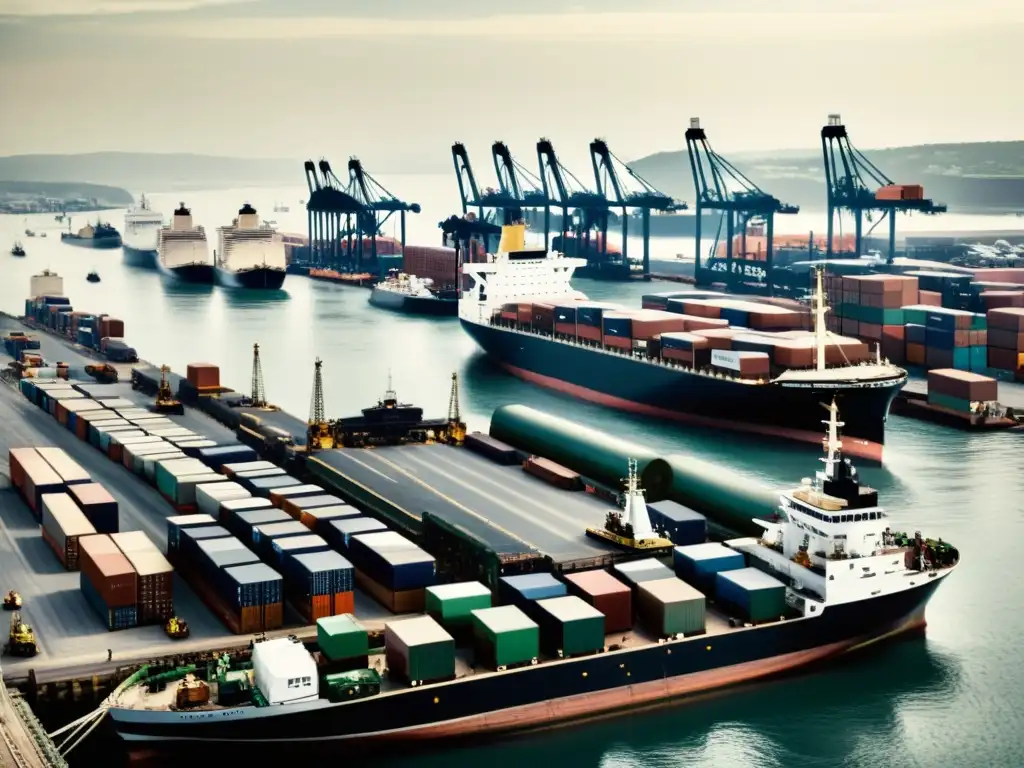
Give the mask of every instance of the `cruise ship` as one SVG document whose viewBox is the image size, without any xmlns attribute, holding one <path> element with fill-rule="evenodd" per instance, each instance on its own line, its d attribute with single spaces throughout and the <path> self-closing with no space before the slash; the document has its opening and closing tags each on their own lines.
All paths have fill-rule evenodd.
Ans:
<svg viewBox="0 0 1024 768">
<path fill-rule="evenodd" d="M 124 233 L 122 237 L 123 255 L 124 262 L 131 266 L 156 269 L 158 240 L 160 231 L 163 226 L 163 216 L 158 212 L 152 210 L 146 197 L 143 194 L 138 205 L 128 209 L 125 215 Z"/>
<path fill-rule="evenodd" d="M 675 349 L 659 335 L 642 340 L 631 330 L 633 315 L 621 307 L 596 304 L 571 286 L 572 273 L 587 262 L 558 253 L 525 248 L 525 226 L 521 224 L 504 226 L 499 251 L 484 263 L 466 262 L 462 267 L 465 286 L 458 305 L 461 325 L 483 351 L 514 376 L 573 396 L 622 410 L 717 429 L 740 431 L 817 444 L 816 412 L 819 403 L 838 397 L 846 418 L 847 452 L 874 462 L 881 462 L 885 427 L 892 400 L 907 381 L 907 371 L 878 358 L 872 360 L 867 346 L 855 339 L 834 336 L 826 330 L 824 296 L 819 283 L 813 333 L 795 339 L 790 332 L 744 331 L 758 346 L 774 348 L 776 344 L 800 356 L 802 361 L 779 366 L 768 353 L 739 345 L 708 328 L 707 318 L 656 312 L 655 324 L 664 324 L 667 318 L 688 323 L 684 333 L 666 333 Z M 614 338 L 605 312 L 617 320 Z"/>
<path fill-rule="evenodd" d="M 283 238 L 266 222 L 261 225 L 257 211 L 247 202 L 239 211 L 231 226 L 218 228 L 219 248 L 215 257 L 217 282 L 225 287 L 236 288 L 278 290 L 282 287 L 286 274 L 287 265 Z"/>
<path fill-rule="evenodd" d="M 156 264 L 161 273 L 172 280 L 189 283 L 206 284 L 214 284 L 214 266 L 210 255 L 204 227 L 193 225 L 191 212 L 182 201 L 174 212 L 170 226 L 163 226 L 159 231 Z"/>
</svg>

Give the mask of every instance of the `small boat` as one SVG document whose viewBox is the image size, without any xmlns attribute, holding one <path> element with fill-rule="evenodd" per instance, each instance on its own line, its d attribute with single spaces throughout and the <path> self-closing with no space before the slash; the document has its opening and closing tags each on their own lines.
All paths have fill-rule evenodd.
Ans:
<svg viewBox="0 0 1024 768">
<path fill-rule="evenodd" d="M 91 271 L 87 276 L 87 281 L 92 283 L 96 283 L 100 282 L 100 277 L 97 272 Z"/>
<path fill-rule="evenodd" d="M 35 232 L 33 230 L 26 228 L 25 232 L 25 236 L 28 237 L 33 237 L 35 236 Z"/>
<path fill-rule="evenodd" d="M 24 257 L 26 253 L 22 245 L 19 241 L 16 241 L 11 249 L 11 255 L 18 257 Z"/>
<path fill-rule="evenodd" d="M 42 232 L 40 235 L 40 237 L 44 238 L 47 237 L 47 233 L 46 232 Z"/>
</svg>

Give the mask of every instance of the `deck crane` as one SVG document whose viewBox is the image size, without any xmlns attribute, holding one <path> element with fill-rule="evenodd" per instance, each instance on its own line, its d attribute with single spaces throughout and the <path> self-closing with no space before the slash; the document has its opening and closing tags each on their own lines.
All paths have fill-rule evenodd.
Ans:
<svg viewBox="0 0 1024 768">
<path fill-rule="evenodd" d="M 606 233 L 609 203 L 605 196 L 587 188 L 569 171 L 561 164 L 549 139 L 543 138 L 536 144 L 543 191 L 545 197 L 544 214 L 546 241 L 550 230 L 550 208 L 555 206 L 561 209 L 561 249 L 569 255 L 586 257 L 588 264 L 588 271 L 593 276 L 628 277 L 629 263 L 619 254 L 608 254 L 607 240 L 603 238 L 597 244 L 596 253 L 590 250 L 590 234 L 595 229 Z M 572 232 L 575 236 L 575 252 L 569 253 L 567 248 L 570 219 L 569 210 L 574 210 L 576 220 L 572 222 Z"/>
<path fill-rule="evenodd" d="M 417 203 L 408 203 L 397 198 L 364 169 L 360 160 L 352 156 L 348 162 L 349 182 L 346 192 L 363 206 L 364 212 L 359 218 L 360 232 L 356 242 L 359 263 L 364 260 L 363 249 L 363 235 L 370 237 L 370 253 L 367 258 L 374 262 L 377 258 L 377 237 L 384 225 L 396 212 L 400 216 L 400 241 L 403 252 L 406 244 L 406 213 L 420 213 L 422 207 Z"/>
<path fill-rule="evenodd" d="M 265 408 L 267 404 L 266 402 L 258 343 L 253 343 L 253 359 L 252 374 L 251 393 L 252 407 L 259 408 Z"/>
<path fill-rule="evenodd" d="M 323 389 L 322 372 L 322 360 L 316 357 L 315 364 L 314 386 L 311 398 L 306 451 L 311 454 L 314 450 L 329 449 L 335 447 L 330 423 L 326 420 Z"/>
<path fill-rule="evenodd" d="M 349 255 L 352 251 L 352 237 L 358 230 L 359 219 L 366 218 L 364 206 L 349 194 L 346 186 L 334 174 L 327 159 L 321 159 L 317 165 L 310 160 L 305 162 L 305 169 L 310 196 L 306 204 L 310 250 L 310 263 L 315 266 L 340 266 L 343 252 Z"/>
<path fill-rule="evenodd" d="M 722 211 L 726 229 L 726 259 L 724 263 L 715 258 L 721 231 L 721 223 L 713 246 L 708 277 L 722 275 L 727 284 L 750 282 L 764 283 L 769 293 L 773 292 L 772 276 L 775 214 L 794 214 L 799 212 L 799 207 L 781 201 L 762 190 L 724 158 L 712 149 L 698 118 L 691 118 L 690 125 L 685 135 L 696 196 L 696 247 L 695 276 L 698 283 L 702 283 L 704 276 L 701 264 L 701 224 L 704 210 Z M 753 219 L 765 221 L 766 249 L 765 262 L 748 262 L 746 241 L 747 223 Z M 734 254 L 734 235 L 738 225 L 742 248 L 738 264 Z"/>
<path fill-rule="evenodd" d="M 669 212 L 687 210 L 687 205 L 659 191 L 611 152 L 605 140 L 596 138 L 590 145 L 591 158 L 594 170 L 597 192 L 622 210 L 623 256 L 628 259 L 627 243 L 629 214 L 627 209 L 638 208 L 642 213 L 643 261 L 643 275 L 650 275 L 650 212 L 654 210 Z M 626 187 L 625 178 L 632 178 L 637 184 L 631 189 Z M 607 228 L 602 233 L 603 240 L 607 241 Z"/>
<path fill-rule="evenodd" d="M 851 143 L 845 126 L 839 114 L 831 114 L 821 132 L 821 138 L 826 177 L 828 213 L 827 256 L 831 257 L 833 250 L 833 232 L 835 213 L 847 210 L 853 214 L 855 223 L 855 251 L 858 258 L 862 253 L 863 218 L 865 214 L 870 218 L 870 211 L 881 211 L 882 217 L 872 228 L 888 215 L 889 221 L 889 242 L 888 257 L 891 262 L 895 255 L 895 213 L 916 211 L 927 214 L 945 213 L 948 207 L 924 198 L 922 186 L 897 186 L 858 150 Z M 868 182 L 877 185 L 877 191 L 870 190 Z"/>
</svg>

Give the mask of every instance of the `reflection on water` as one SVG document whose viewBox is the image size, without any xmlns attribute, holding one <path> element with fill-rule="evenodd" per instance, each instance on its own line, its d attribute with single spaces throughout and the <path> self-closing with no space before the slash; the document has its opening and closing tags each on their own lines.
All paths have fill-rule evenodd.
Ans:
<svg viewBox="0 0 1024 768">
<path fill-rule="evenodd" d="M 224 289 L 224 302 L 232 307 L 248 308 L 272 305 L 290 300 L 290 295 L 285 289 L 272 290 Z"/>
</svg>

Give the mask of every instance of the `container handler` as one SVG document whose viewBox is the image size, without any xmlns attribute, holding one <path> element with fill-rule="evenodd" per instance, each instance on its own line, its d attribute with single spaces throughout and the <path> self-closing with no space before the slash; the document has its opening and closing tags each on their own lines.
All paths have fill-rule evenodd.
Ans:
<svg viewBox="0 0 1024 768">
<path fill-rule="evenodd" d="M 181 618 L 177 616 L 173 616 L 165 623 L 165 632 L 170 639 L 176 640 L 180 640 L 188 638 L 190 634 L 189 628 L 186 622 Z"/>
<path fill-rule="evenodd" d="M 4 596 L 3 605 L 4 610 L 19 610 L 22 608 L 23 602 L 21 595 L 16 590 L 11 590 Z"/>
<path fill-rule="evenodd" d="M 32 657 L 36 655 L 38 651 L 33 628 L 21 620 L 20 612 L 12 613 L 8 643 L 3 648 L 4 654 L 13 656 Z"/>
<path fill-rule="evenodd" d="M 181 403 L 176 399 L 171 391 L 167 378 L 167 374 L 170 370 L 165 364 L 161 368 L 161 381 L 152 410 L 157 413 L 183 415 L 184 409 Z"/>
</svg>

